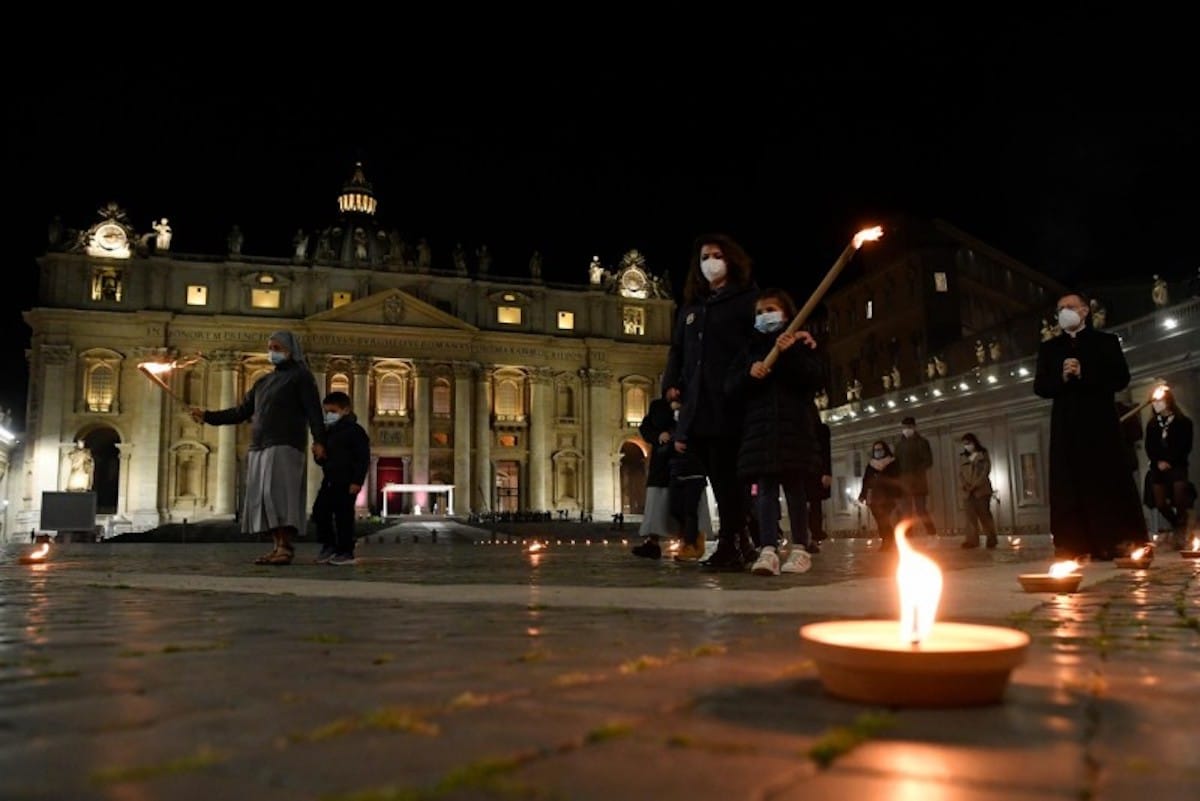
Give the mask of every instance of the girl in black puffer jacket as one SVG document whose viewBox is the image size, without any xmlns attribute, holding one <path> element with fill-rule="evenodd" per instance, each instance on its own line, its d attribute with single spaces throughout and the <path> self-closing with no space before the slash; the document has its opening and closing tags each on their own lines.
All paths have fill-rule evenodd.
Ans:
<svg viewBox="0 0 1200 801">
<path fill-rule="evenodd" d="M 792 541 L 805 547 L 792 552 L 785 572 L 803 572 L 807 567 L 808 534 L 806 523 L 805 477 L 819 469 L 820 455 L 810 407 L 821 382 L 821 365 L 812 350 L 816 344 L 808 333 L 781 334 L 796 311 L 790 296 L 781 289 L 762 290 L 756 303 L 755 333 L 731 367 L 726 386 L 727 393 L 741 400 L 744 410 L 742 441 L 736 465 L 740 479 L 757 485 L 756 504 L 760 551 L 752 572 L 763 574 L 778 574 L 781 568 L 775 547 L 779 537 L 780 489 L 785 491 L 793 533 Z M 780 348 L 779 358 L 770 368 L 762 362 L 775 344 Z"/>
</svg>

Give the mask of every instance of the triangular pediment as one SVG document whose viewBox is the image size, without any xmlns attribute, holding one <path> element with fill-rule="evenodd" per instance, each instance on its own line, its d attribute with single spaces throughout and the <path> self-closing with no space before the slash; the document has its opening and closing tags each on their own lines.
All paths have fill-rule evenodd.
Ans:
<svg viewBox="0 0 1200 801">
<path fill-rule="evenodd" d="M 332 322 L 371 325 L 391 325 L 409 327 L 448 329 L 475 332 L 478 328 L 399 289 L 388 289 L 331 309 L 309 316 L 306 320 L 310 322 Z"/>
</svg>

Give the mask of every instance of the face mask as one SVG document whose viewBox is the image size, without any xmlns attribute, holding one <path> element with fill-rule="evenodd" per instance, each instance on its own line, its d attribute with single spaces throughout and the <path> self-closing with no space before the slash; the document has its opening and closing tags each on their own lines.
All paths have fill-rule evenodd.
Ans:
<svg viewBox="0 0 1200 801">
<path fill-rule="evenodd" d="M 973 453 L 975 450 L 975 445 L 968 443 L 964 443 L 963 446 L 964 451 L 968 453 Z"/>
<path fill-rule="evenodd" d="M 912 436 L 916 431 L 912 428 L 906 427 L 902 429 L 902 435 L 907 438 Z"/>
<path fill-rule="evenodd" d="M 720 280 L 726 275 L 726 265 L 724 260 L 713 258 L 709 258 L 701 261 L 701 272 L 709 283 Z"/>
<path fill-rule="evenodd" d="M 1153 411 L 1157 414 L 1163 414 L 1166 410 L 1167 406 L 1166 401 L 1153 401 L 1152 404 Z"/>
<path fill-rule="evenodd" d="M 287 354 L 281 351 L 268 351 L 268 357 L 272 364 L 279 365 L 288 359 Z"/>
<path fill-rule="evenodd" d="M 885 451 L 881 449 L 875 449 L 873 452 L 873 457 L 877 459 L 882 459 L 885 455 Z"/>
<path fill-rule="evenodd" d="M 331 426 L 338 422 L 342 417 L 341 413 L 336 412 L 326 411 L 324 414 L 324 421 L 327 426 Z"/>
<path fill-rule="evenodd" d="M 756 330 L 763 333 L 770 333 L 781 329 L 784 323 L 782 312 L 778 311 L 762 312 L 756 316 L 755 323 Z"/>
<path fill-rule="evenodd" d="M 1058 324 L 1063 330 L 1072 331 L 1076 329 L 1082 321 L 1081 315 L 1073 309 L 1065 308 L 1058 312 Z"/>
</svg>

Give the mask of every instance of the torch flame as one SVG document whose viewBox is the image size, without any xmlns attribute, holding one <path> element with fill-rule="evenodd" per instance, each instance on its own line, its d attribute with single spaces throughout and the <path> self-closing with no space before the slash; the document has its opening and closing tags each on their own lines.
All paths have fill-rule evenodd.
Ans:
<svg viewBox="0 0 1200 801">
<path fill-rule="evenodd" d="M 906 532 L 913 522 L 907 519 L 900 522 L 895 528 L 895 539 L 899 555 L 899 563 L 897 573 L 900 595 L 900 632 L 902 640 L 915 646 L 928 636 L 933 626 L 942 588 L 942 574 L 937 564 L 927 557 L 913 550 L 906 540 Z"/>
<path fill-rule="evenodd" d="M 1053 578 L 1062 578 L 1077 572 L 1080 568 L 1079 562 L 1073 560 L 1057 562 L 1051 565 L 1048 571 L 1049 576 Z"/>
<path fill-rule="evenodd" d="M 49 543 L 43 543 L 41 547 L 30 554 L 30 557 L 34 559 L 44 559 L 48 555 L 49 547 Z"/>
<path fill-rule="evenodd" d="M 172 363 L 156 362 L 143 362 L 138 364 L 138 368 L 155 375 L 159 375 L 170 371 L 173 367 Z"/>
<path fill-rule="evenodd" d="M 1130 558 L 1135 561 L 1141 560 L 1146 554 L 1147 549 L 1144 547 L 1140 547 L 1130 553 Z"/>
<path fill-rule="evenodd" d="M 867 241 L 875 241 L 879 239 L 883 236 L 883 231 L 881 226 L 874 226 L 874 227 L 861 230 L 853 236 L 853 245 L 856 250 L 860 248 Z"/>
<path fill-rule="evenodd" d="M 1169 388 L 1165 383 L 1155 388 L 1151 396 L 1154 401 L 1162 400 Z"/>
</svg>

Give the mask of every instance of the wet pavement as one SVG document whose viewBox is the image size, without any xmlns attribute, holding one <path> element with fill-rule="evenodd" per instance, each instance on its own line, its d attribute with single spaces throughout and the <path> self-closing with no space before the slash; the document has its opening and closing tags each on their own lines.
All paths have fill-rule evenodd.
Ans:
<svg viewBox="0 0 1200 801">
<path fill-rule="evenodd" d="M 16 564 L 29 545 L 0 550 L 0 798 L 5 799 L 506 799 L 1193 799 L 1200 795 L 1200 730 L 1194 697 L 1200 690 L 1200 566 L 1164 549 L 1148 571 L 1089 564 L 1079 594 L 1023 594 L 1015 577 L 1048 564 L 1050 542 L 1034 537 L 990 551 L 962 551 L 953 537 L 917 541 L 946 571 L 940 618 L 1025 629 L 1033 643 L 999 705 L 964 709 L 908 709 L 865 706 L 828 697 L 799 645 L 798 627 L 813 620 L 895 616 L 894 558 L 857 539 L 830 542 L 808 574 L 765 578 L 633 558 L 619 542 L 554 542 L 539 555 L 505 536 L 442 535 L 435 545 L 417 528 L 383 530 L 359 549 L 364 563 L 350 568 L 306 564 L 316 546 L 302 544 L 297 564 L 280 569 L 249 565 L 262 543 L 54 545 L 46 565 Z"/>
</svg>

